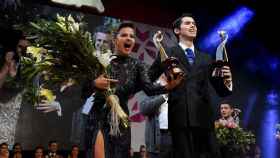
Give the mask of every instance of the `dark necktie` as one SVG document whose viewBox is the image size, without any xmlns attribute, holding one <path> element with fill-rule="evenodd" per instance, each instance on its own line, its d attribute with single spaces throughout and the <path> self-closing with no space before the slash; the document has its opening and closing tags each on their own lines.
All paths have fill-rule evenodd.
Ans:
<svg viewBox="0 0 280 158">
<path fill-rule="evenodd" d="M 195 60 L 195 56 L 193 51 L 191 50 L 193 49 L 187 48 L 185 51 L 187 59 L 190 64 L 190 65 L 194 65 L 193 64 Z"/>
</svg>

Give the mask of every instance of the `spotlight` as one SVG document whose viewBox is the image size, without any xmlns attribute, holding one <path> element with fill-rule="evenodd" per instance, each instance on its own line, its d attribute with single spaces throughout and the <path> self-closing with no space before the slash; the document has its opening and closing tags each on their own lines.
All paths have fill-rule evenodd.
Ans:
<svg viewBox="0 0 280 158">
<path fill-rule="evenodd" d="M 202 49 L 207 50 L 211 50 L 217 47 L 218 43 L 220 42 L 220 38 L 218 33 L 216 33 L 220 30 L 223 30 L 227 32 L 229 36 L 229 40 L 236 36 L 245 25 L 246 24 L 252 19 L 255 13 L 250 9 L 246 7 L 240 7 L 230 15 L 225 18 L 215 27 L 210 32 L 202 41 L 201 46 Z M 214 51 L 210 51 L 208 52 L 212 52 Z"/>
</svg>

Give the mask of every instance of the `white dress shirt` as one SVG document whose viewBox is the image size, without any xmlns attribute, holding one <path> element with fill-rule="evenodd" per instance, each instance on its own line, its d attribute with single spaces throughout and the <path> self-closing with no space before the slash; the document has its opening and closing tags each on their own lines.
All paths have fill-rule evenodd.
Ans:
<svg viewBox="0 0 280 158">
<path fill-rule="evenodd" d="M 191 47 L 187 47 L 186 45 L 181 42 L 179 42 L 179 46 L 184 50 L 184 53 L 187 48 L 188 48 L 192 50 L 194 54 L 195 57 L 195 49 L 193 44 Z"/>
<path fill-rule="evenodd" d="M 161 95 L 164 97 L 165 101 L 160 107 L 159 112 L 158 118 L 159 120 L 159 125 L 160 129 L 168 129 L 168 105 L 167 100 L 168 102 L 168 95 L 166 94 Z M 161 84 L 162 85 L 166 84 L 164 83 L 165 82 L 159 79 L 158 81 L 157 79 L 157 83 Z"/>
</svg>

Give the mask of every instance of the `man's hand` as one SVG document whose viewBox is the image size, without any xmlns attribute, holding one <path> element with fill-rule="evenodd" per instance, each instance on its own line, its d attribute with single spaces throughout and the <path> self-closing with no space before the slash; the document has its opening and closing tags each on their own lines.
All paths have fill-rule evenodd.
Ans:
<svg viewBox="0 0 280 158">
<path fill-rule="evenodd" d="M 118 81 L 118 80 L 106 78 L 105 79 L 104 74 L 101 75 L 97 78 L 94 80 L 94 86 L 98 89 L 102 90 L 106 90 L 110 87 L 110 83 L 117 83 Z"/>
<path fill-rule="evenodd" d="M 176 79 L 171 80 L 167 80 L 167 85 L 166 83 L 165 87 L 168 91 L 173 89 L 179 85 L 184 78 L 184 75 L 178 75 Z"/>
<path fill-rule="evenodd" d="M 161 84 L 162 85 L 166 85 L 168 81 L 166 75 L 163 73 L 162 73 L 157 82 Z"/>
<path fill-rule="evenodd" d="M 226 66 L 223 66 L 221 70 L 222 72 L 222 77 L 224 77 L 224 83 L 231 91 L 232 89 L 232 76 L 231 72 L 230 67 Z"/>
<path fill-rule="evenodd" d="M 229 79 L 231 79 L 231 75 L 232 77 L 231 72 L 231 71 L 229 66 L 224 66 L 221 68 L 215 68 L 212 73 L 212 77 L 221 77 Z"/>
<path fill-rule="evenodd" d="M 231 71 L 229 66 L 224 66 L 221 68 L 215 68 L 212 74 L 213 77 L 222 77 L 224 81 L 225 86 L 230 90 L 232 90 L 232 76 Z"/>
<path fill-rule="evenodd" d="M 231 81 L 232 76 L 231 71 L 229 66 L 223 66 L 221 70 L 222 72 L 222 76 L 220 77 L 223 77 L 227 79 L 230 79 Z"/>
<path fill-rule="evenodd" d="M 22 158 L 22 154 L 20 152 L 16 152 L 13 156 L 13 158 Z"/>
<path fill-rule="evenodd" d="M 44 113 L 48 113 L 54 111 L 56 111 L 58 116 L 62 116 L 62 112 L 60 103 L 56 101 L 49 102 L 46 100 L 42 100 L 42 102 L 38 104 L 39 105 L 35 108 L 38 110 Z"/>
</svg>

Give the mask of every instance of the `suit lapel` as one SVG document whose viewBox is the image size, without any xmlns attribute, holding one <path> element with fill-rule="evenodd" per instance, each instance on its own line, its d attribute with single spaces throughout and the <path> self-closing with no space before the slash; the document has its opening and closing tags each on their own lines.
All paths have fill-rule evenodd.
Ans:
<svg viewBox="0 0 280 158">
<path fill-rule="evenodd" d="M 191 71 L 191 67 L 188 61 L 187 60 L 184 50 L 178 45 L 175 47 L 173 48 L 175 49 L 171 55 L 172 56 L 176 57 L 182 65 L 185 71 L 188 73 Z"/>
<path fill-rule="evenodd" d="M 195 61 L 193 67 L 192 65 L 193 69 L 195 69 L 199 67 L 199 65 L 201 65 L 202 60 L 202 56 L 201 52 L 199 52 L 196 48 L 195 51 Z"/>
</svg>

